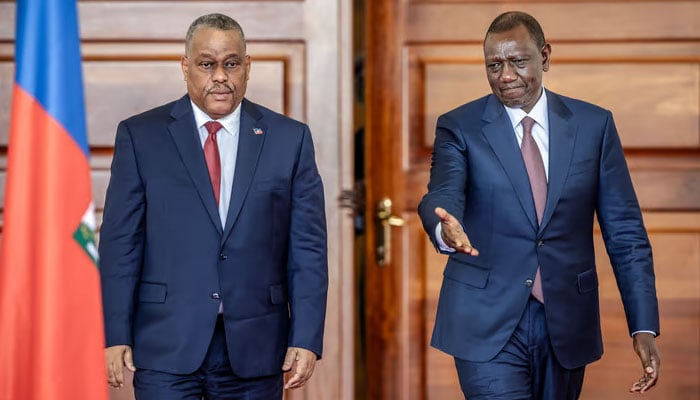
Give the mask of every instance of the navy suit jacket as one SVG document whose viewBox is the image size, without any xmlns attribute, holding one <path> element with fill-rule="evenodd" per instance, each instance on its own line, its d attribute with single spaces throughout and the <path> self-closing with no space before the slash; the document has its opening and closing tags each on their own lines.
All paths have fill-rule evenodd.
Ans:
<svg viewBox="0 0 700 400">
<path fill-rule="evenodd" d="M 323 188 L 316 164 L 311 136 L 307 126 L 246 100 L 242 102 L 238 152 L 226 227 L 221 224 L 189 98 L 185 96 L 176 101 L 132 117 L 119 123 L 99 243 L 106 340 L 107 346 L 124 344 L 133 346 L 135 367 L 181 374 L 194 372 L 202 363 L 214 331 L 219 303 L 223 302 L 225 328 L 229 357 L 234 373 L 245 378 L 280 373 L 287 346 L 307 348 L 321 357 L 327 292 L 327 254 Z"/>
<path fill-rule="evenodd" d="M 512 334 L 526 306 L 537 267 L 540 266 L 548 328 L 555 355 L 564 368 L 575 368 L 599 359 L 603 352 L 600 325 L 598 283 L 594 254 L 593 225 L 596 213 L 622 297 L 630 332 L 641 330 L 659 331 L 658 312 L 651 250 L 618 135 L 610 112 L 594 105 L 548 92 L 549 142 L 549 178 L 545 211 L 539 227 L 528 178 L 513 128 L 502 103 L 492 94 L 473 101 L 443 115 L 438 119 L 429 187 L 418 209 L 424 226 L 435 245 L 435 229 L 440 220 L 434 214 L 435 207 L 443 207 L 460 221 L 479 255 L 453 254 L 447 260 L 431 345 L 455 356 L 469 361 L 487 361 L 498 353 Z"/>
</svg>

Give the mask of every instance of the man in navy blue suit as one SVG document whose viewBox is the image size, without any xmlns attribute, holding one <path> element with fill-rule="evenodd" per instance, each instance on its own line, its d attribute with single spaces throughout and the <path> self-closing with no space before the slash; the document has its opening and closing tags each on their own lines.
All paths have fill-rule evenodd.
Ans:
<svg viewBox="0 0 700 400">
<path fill-rule="evenodd" d="M 542 85 L 542 74 L 549 69 L 551 49 L 538 22 L 528 14 L 510 11 L 497 17 L 490 26 L 484 41 L 486 74 L 493 93 L 459 107 L 438 118 L 428 192 L 418 208 L 425 229 L 438 250 L 450 255 L 445 270 L 431 345 L 454 356 L 462 391 L 468 399 L 577 399 L 581 391 L 585 366 L 602 356 L 598 285 L 593 243 L 593 219 L 597 217 L 623 301 L 634 349 L 642 362 L 643 376 L 629 388 L 633 392 L 645 392 L 658 383 L 660 360 L 654 337 L 659 334 L 659 319 L 651 249 L 612 115 L 602 108 L 548 91 Z"/>
<path fill-rule="evenodd" d="M 282 399 L 283 388 L 301 388 L 309 378 L 322 351 L 327 289 L 327 251 L 323 188 L 316 164 L 309 127 L 244 99 L 251 66 L 242 29 L 236 21 L 222 14 L 209 14 L 196 19 L 187 31 L 185 54 L 181 63 L 188 94 L 173 102 L 126 119 L 119 124 L 100 237 L 100 253 L 106 339 L 106 359 L 110 386 L 121 387 L 124 382 L 123 367 L 134 371 L 134 388 L 137 399 Z M 282 371 L 290 371 L 285 385 Z"/>
</svg>

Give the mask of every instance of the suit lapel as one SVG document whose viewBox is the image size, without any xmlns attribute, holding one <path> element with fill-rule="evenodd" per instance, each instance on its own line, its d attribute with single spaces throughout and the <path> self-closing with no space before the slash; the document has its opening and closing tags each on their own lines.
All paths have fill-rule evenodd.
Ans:
<svg viewBox="0 0 700 400">
<path fill-rule="evenodd" d="M 546 205 L 541 225 L 540 230 L 544 229 L 550 220 L 560 198 L 568 172 L 572 157 L 576 135 L 576 127 L 571 120 L 572 113 L 561 100 L 559 96 L 547 90 L 547 95 L 549 126 L 549 173 L 547 197 Z"/>
<path fill-rule="evenodd" d="M 490 95 L 482 118 L 486 123 L 482 129 L 483 133 L 503 167 L 510 180 L 522 207 L 534 229 L 538 227 L 534 203 L 529 181 L 514 131 L 509 118 L 502 105 L 495 96 Z"/>
<path fill-rule="evenodd" d="M 262 146 L 267 135 L 267 126 L 260 121 L 262 115 L 256 105 L 244 99 L 242 105 L 238 150 L 232 188 L 231 199 L 228 210 L 224 232 L 222 239 L 222 243 L 227 239 L 236 221 L 248 192 L 258 161 Z"/>
<path fill-rule="evenodd" d="M 171 116 L 174 120 L 168 125 L 168 129 L 192 181 L 209 216 L 219 232 L 222 233 L 222 228 L 216 203 L 202 149 L 201 141 L 198 136 L 189 96 L 186 95 L 176 102 L 171 112 Z"/>
</svg>

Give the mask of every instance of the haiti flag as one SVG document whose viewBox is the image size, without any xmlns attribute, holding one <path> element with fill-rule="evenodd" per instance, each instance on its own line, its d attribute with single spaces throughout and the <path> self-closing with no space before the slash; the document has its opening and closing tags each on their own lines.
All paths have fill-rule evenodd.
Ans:
<svg viewBox="0 0 700 400">
<path fill-rule="evenodd" d="M 15 54 L 16 76 L 13 90 L 0 264 L 0 400 L 64 399 L 107 399 L 103 326 L 97 251 L 95 244 L 95 223 L 85 119 L 77 9 L 76 0 L 18 0 L 17 5 Z"/>
</svg>

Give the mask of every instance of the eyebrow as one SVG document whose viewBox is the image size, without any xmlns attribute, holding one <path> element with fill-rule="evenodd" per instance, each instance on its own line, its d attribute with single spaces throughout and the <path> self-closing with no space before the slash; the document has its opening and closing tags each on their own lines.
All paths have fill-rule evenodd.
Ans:
<svg viewBox="0 0 700 400">
<path fill-rule="evenodd" d="M 246 56 L 243 56 L 237 53 L 228 53 L 223 59 L 239 58 L 243 58 Z M 205 51 L 197 55 L 197 57 L 202 57 L 214 59 L 217 58 L 212 54 L 210 53 Z"/>
</svg>

